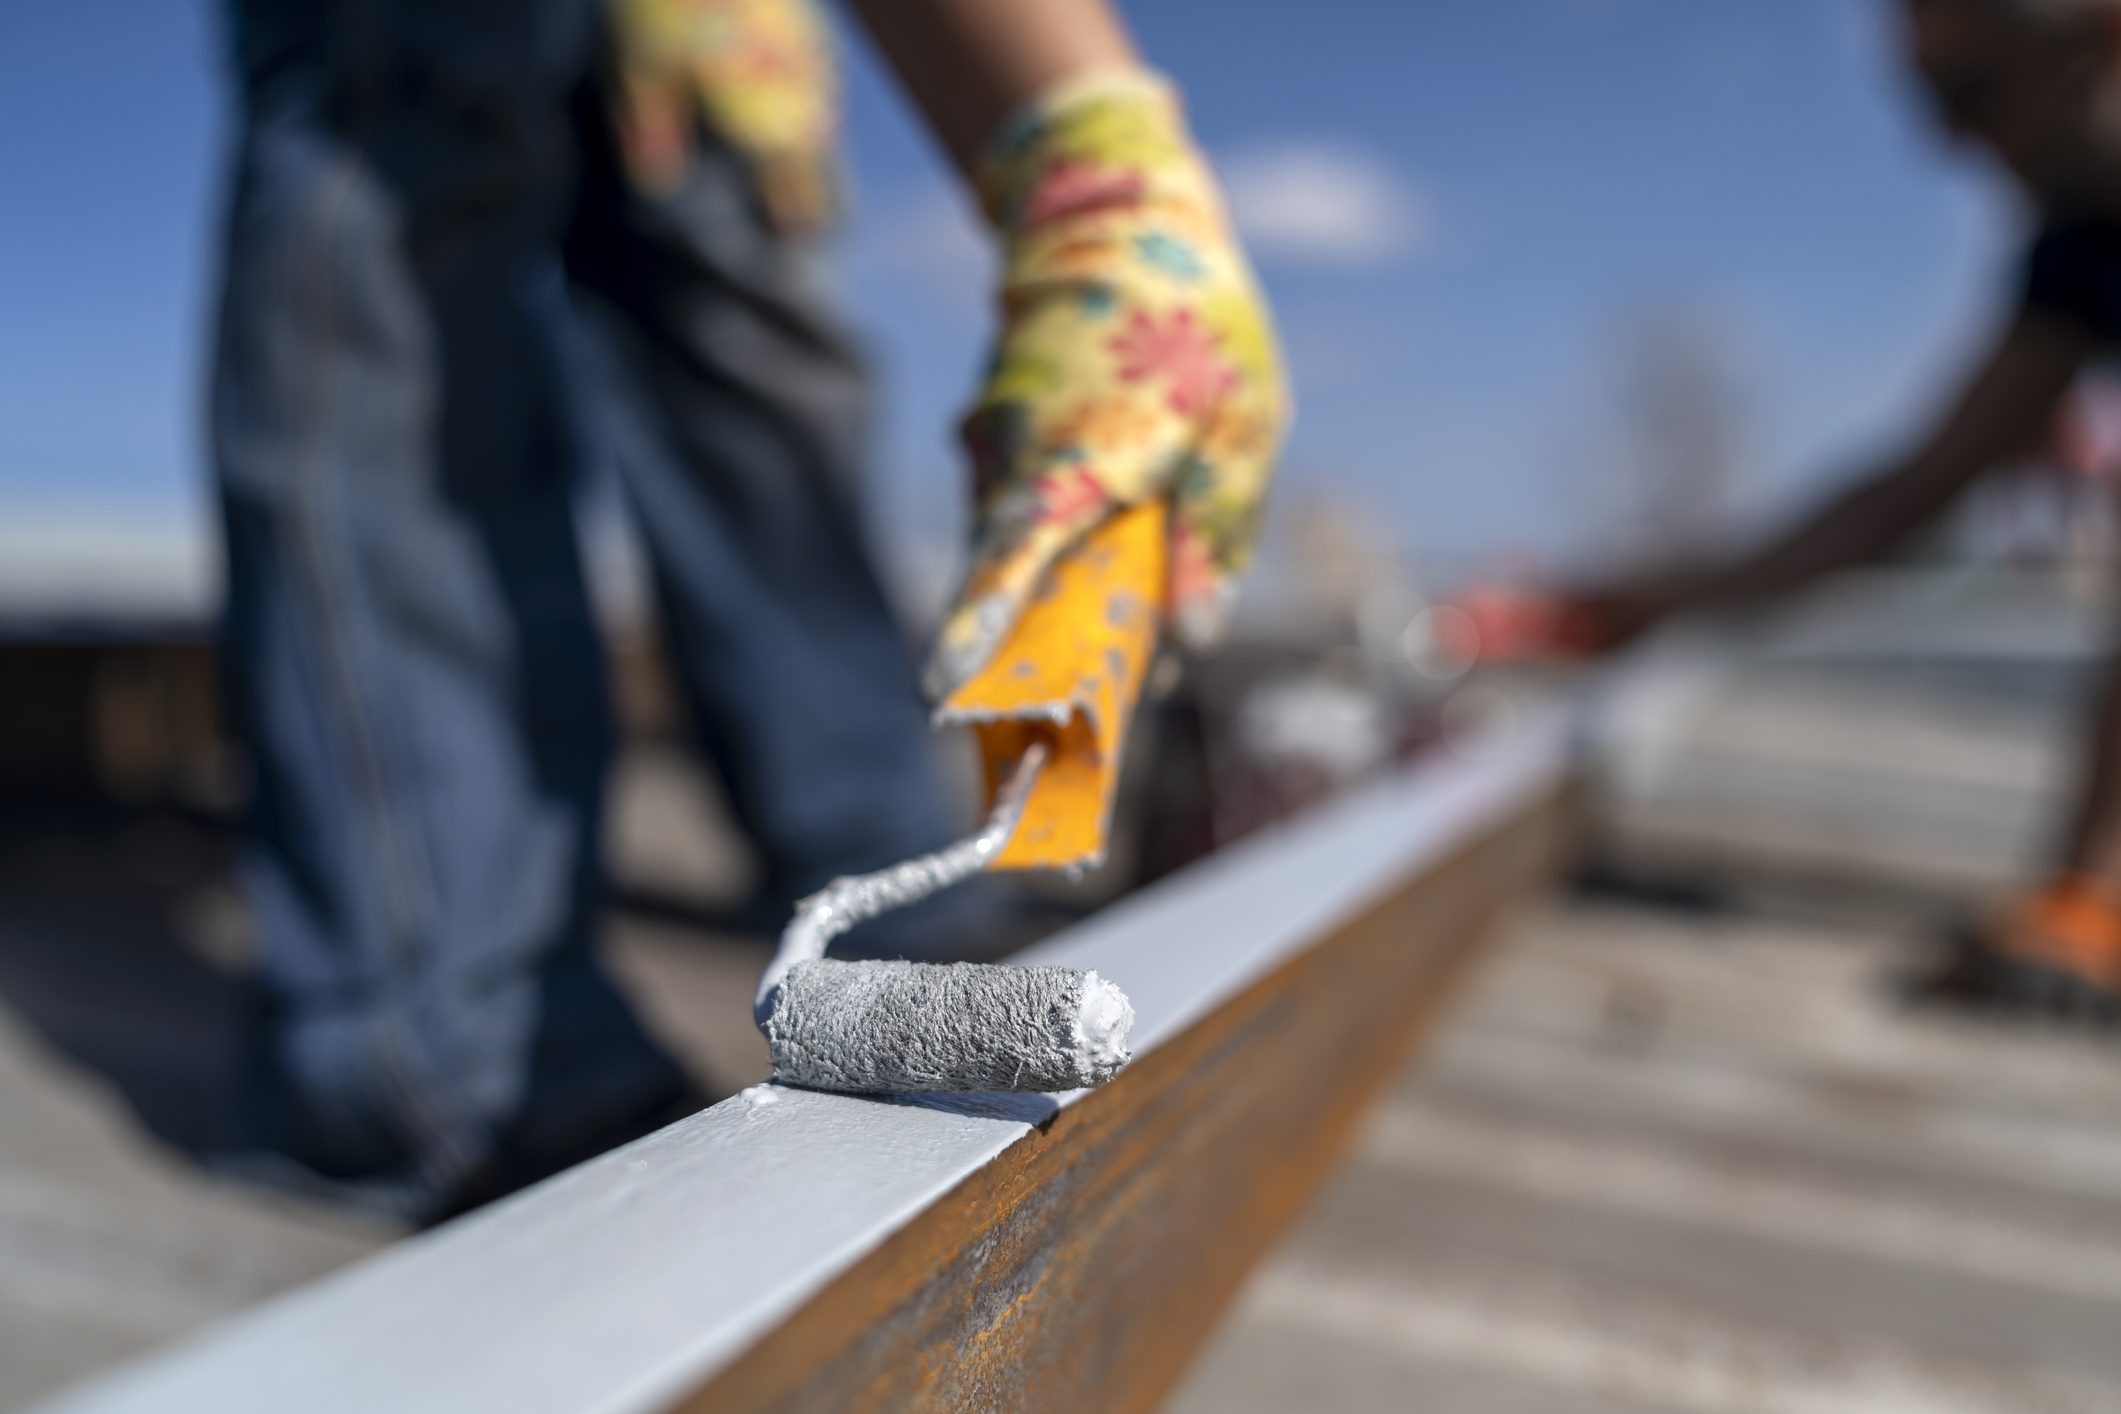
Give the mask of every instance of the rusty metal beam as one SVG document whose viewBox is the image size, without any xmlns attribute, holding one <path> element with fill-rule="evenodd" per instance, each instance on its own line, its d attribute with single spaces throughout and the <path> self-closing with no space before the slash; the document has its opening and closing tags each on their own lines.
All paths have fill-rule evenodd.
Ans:
<svg viewBox="0 0 2121 1414">
<path fill-rule="evenodd" d="M 1555 811 L 1538 807 L 1468 842 L 1456 855 L 1365 910 L 1023 1138 L 936 1203 L 680 1406 L 686 1411 L 1153 1410 L 1255 1264 L 1338 1160 L 1367 1102 L 1450 998 L 1507 904 L 1539 879 L 1552 846 Z"/>
<path fill-rule="evenodd" d="M 1044 946 L 1037 960 L 1093 967 L 1125 984 L 1138 1009 L 1138 1058 L 1104 1089 L 1065 1097 L 906 1097 L 890 1100 L 755 1090 L 477 1216 L 396 1250 L 52 1407 L 82 1414 L 159 1410 L 509 1410 L 513 1414 L 629 1414 L 657 1410 L 1150 1410 L 1167 1391 L 1253 1264 L 1332 1167 L 1370 1096 L 1444 1006 L 1512 903 L 1538 887 L 1554 854 L 1566 782 L 1565 727 L 1555 721 L 1471 761 L 1436 761 L 1183 872 Z"/>
</svg>

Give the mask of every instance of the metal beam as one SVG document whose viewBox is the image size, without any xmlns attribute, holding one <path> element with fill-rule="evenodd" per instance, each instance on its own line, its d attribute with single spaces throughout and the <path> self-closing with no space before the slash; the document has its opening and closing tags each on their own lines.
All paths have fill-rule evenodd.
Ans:
<svg viewBox="0 0 2121 1414">
<path fill-rule="evenodd" d="M 1332 1166 L 1366 1101 L 1449 996 L 1507 905 L 1537 885 L 1552 855 L 1566 775 L 1565 724 L 1554 720 L 1474 758 L 1421 764 L 1295 824 L 1253 838 L 1115 906 L 1022 959 L 1094 967 L 1127 989 L 1137 1010 L 1137 1059 L 1105 1088 L 1071 1095 L 860 1098 L 760 1087 L 485 1211 L 393 1250 L 47 1406 L 73 1414 L 507 1410 L 511 1414 L 619 1414 L 665 1410 L 1152 1409 L 1254 1262 Z"/>
</svg>

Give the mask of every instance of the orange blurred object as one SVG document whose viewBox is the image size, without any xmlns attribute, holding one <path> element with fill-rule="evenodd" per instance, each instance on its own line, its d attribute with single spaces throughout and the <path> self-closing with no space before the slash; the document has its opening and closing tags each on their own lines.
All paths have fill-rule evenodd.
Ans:
<svg viewBox="0 0 2121 1414">
<path fill-rule="evenodd" d="M 1064 557 L 989 664 L 945 700 L 936 713 L 938 724 L 968 723 L 976 734 L 985 767 L 989 801 L 1034 740 L 1047 742 L 1050 753 L 1012 838 L 992 867 L 996 869 L 1064 869 L 1093 866 L 1103 859 L 1124 741 L 1155 646 L 1168 583 L 1168 508 L 1161 500 L 1121 510 Z"/>
<path fill-rule="evenodd" d="M 2111 883 L 2084 874 L 2066 874 L 2012 903 L 1998 932 L 1998 950 L 2011 960 L 2043 966 L 2074 976 L 2106 991 L 2121 991 L 2121 901 Z"/>
</svg>

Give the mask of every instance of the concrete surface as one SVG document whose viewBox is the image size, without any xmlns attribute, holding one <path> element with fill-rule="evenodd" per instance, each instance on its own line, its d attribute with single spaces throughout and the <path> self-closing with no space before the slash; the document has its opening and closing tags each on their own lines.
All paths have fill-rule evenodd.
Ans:
<svg viewBox="0 0 2121 1414">
<path fill-rule="evenodd" d="M 2037 1035 L 1963 1017 L 1903 1011 L 1889 985 L 1915 940 L 1873 928 L 1692 916 L 1580 901 L 1546 911 L 1372 1122 L 1355 1160 L 1270 1263 L 1170 1406 L 1173 1414 L 1434 1409 L 1460 1414 L 1850 1411 L 2112 1411 L 2121 1404 L 2121 1042 Z"/>
<path fill-rule="evenodd" d="M 212 1321 L 371 1251 L 394 1234 L 376 1223 L 206 1180 L 176 1146 L 211 1142 L 224 1118 L 219 1108 L 235 1002 L 232 979 L 203 954 L 230 944 L 224 894 L 208 869 L 215 851 L 194 832 L 135 829 L 10 838 L 0 857 L 0 1408 L 14 1408 L 51 1387 Z"/>
<path fill-rule="evenodd" d="M 243 917 L 228 880 L 229 842 L 223 833 L 169 816 L 126 817 L 76 812 L 0 820 L 0 1411 L 17 1409 L 61 1385 L 203 1326 L 377 1249 L 399 1236 L 389 1223 L 211 1178 L 186 1156 L 224 1146 L 230 1127 L 238 973 L 249 950 Z M 767 952 L 765 944 L 690 927 L 619 917 L 610 928 L 611 958 L 667 1041 L 715 1086 L 730 1090 L 766 1076 L 765 1048 L 750 1020 L 750 995 Z M 654 753 L 630 762 L 622 776 L 618 836 L 646 862 L 633 872 L 652 884 L 681 878 L 704 909 L 742 872 L 687 767 Z"/>
<path fill-rule="evenodd" d="M 2067 800 L 2099 654 L 2111 635 L 2109 609 L 2071 595 L 2058 581 L 1966 569 L 1847 575 L 1735 632 L 1686 623 L 1645 648 L 1610 698 L 1596 780 L 1601 852 L 1609 863 L 1637 871 L 1730 878 L 1769 873 L 1810 882 L 1880 886 L 1964 901 L 2019 882 L 2041 865 Z"/>
</svg>

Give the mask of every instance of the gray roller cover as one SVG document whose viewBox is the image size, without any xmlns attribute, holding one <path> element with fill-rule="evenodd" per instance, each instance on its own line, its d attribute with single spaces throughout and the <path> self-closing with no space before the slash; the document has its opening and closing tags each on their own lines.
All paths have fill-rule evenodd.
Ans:
<svg viewBox="0 0 2121 1414">
<path fill-rule="evenodd" d="M 1125 1062 L 1133 1012 L 1118 989 L 1092 972 L 1066 968 L 823 960 L 799 963 L 783 978 L 765 1026 L 777 1081 L 852 1094 L 897 1091 L 1061 1091 L 1102 1084 Z"/>
</svg>

